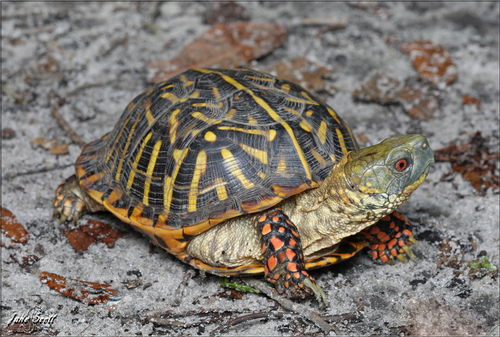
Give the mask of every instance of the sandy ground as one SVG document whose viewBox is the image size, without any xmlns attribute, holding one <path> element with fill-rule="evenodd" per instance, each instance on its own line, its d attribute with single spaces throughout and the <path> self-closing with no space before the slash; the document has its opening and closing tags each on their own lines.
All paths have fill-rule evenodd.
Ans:
<svg viewBox="0 0 500 337">
<path fill-rule="evenodd" d="M 142 236 L 108 214 L 87 215 L 81 220 L 98 219 L 127 232 L 111 249 L 102 243 L 94 243 L 81 255 L 71 247 L 62 230 L 72 225 L 57 227 L 52 218 L 52 198 L 59 183 L 73 173 L 73 163 L 81 151 L 50 115 L 49 91 L 65 94 L 80 87 L 58 110 L 86 143 L 112 129 L 125 105 L 147 86 L 146 61 L 174 58 L 189 43 L 210 27 L 206 19 L 212 8 L 211 3 L 93 3 L 89 4 L 55 3 L 13 3 L 6 1 L 2 5 L 2 206 L 10 210 L 29 233 L 28 243 L 17 248 L 2 247 L 2 328 L 8 328 L 9 319 L 38 309 L 41 316 L 57 315 L 51 325 L 28 326 L 28 332 L 67 335 L 152 335 L 161 334 L 206 335 L 231 319 L 254 312 L 286 312 L 263 295 L 246 294 L 240 299 L 231 297 L 214 276 L 203 277 L 197 272 L 184 286 L 178 287 L 190 268 L 151 244 Z M 320 94 L 348 123 L 364 145 L 374 144 L 389 136 L 419 132 L 427 136 L 433 149 L 439 149 L 455 141 L 466 142 L 480 130 L 491 153 L 499 153 L 499 3 L 382 3 L 378 5 L 354 6 L 342 3 L 280 3 L 250 2 L 241 4 L 247 19 L 257 22 L 272 22 L 284 26 L 288 33 L 284 44 L 249 66 L 264 70 L 273 63 L 300 57 L 333 70 L 325 79 L 326 86 L 334 89 Z M 495 265 L 499 265 L 499 193 L 491 188 L 482 196 L 458 174 L 442 179 L 451 169 L 450 163 L 436 163 L 424 184 L 401 209 L 413 223 L 419 245 L 413 249 L 418 259 L 390 266 L 376 265 L 365 252 L 341 265 L 313 271 L 313 275 L 326 293 L 332 305 L 321 313 L 315 301 L 303 301 L 304 305 L 324 315 L 334 315 L 358 311 L 363 315 L 359 320 L 335 324 L 340 332 L 347 335 L 499 335 L 500 327 L 498 273 L 486 268 L 474 270 L 467 264 L 484 254 Z M 385 106 L 353 100 L 352 92 L 378 72 L 403 80 L 416 78 L 417 74 L 407 55 L 401 52 L 399 44 L 420 39 L 429 40 L 446 48 L 457 66 L 458 77 L 454 84 L 439 87 L 440 105 L 431 119 L 412 118 L 398 105 Z M 87 305 L 59 294 L 40 281 L 37 275 L 42 270 L 75 279 L 109 284 L 120 291 L 118 301 L 104 305 Z M 315 325 L 294 315 L 245 321 L 222 331 L 221 335 L 275 335 L 322 334 Z M 69 143 L 69 155 L 55 155 L 29 141 L 38 137 Z M 150 313 L 171 310 L 170 323 L 154 324 L 147 318 Z M 463 105 L 463 95 L 475 96 L 481 103 Z M 23 265 L 22 258 L 37 254 L 39 261 Z M 344 28 L 319 31 L 338 22 L 346 23 Z M 140 286 L 128 290 L 126 283 L 142 281 Z M 442 249 L 451 248 L 444 262 Z M 86 83 L 96 86 L 81 89 Z M 307 24 L 311 20 L 324 24 Z"/>
</svg>

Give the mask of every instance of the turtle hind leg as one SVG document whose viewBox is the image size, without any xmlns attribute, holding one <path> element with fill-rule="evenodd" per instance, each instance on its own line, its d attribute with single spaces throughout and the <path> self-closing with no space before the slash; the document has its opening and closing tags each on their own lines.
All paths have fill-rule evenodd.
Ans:
<svg viewBox="0 0 500 337">
<path fill-rule="evenodd" d="M 407 262 L 407 257 L 412 258 L 416 258 L 409 245 L 416 242 L 410 229 L 410 225 L 403 215 L 396 211 L 381 219 L 374 225 L 366 229 L 360 233 L 368 241 L 372 257 L 375 260 L 390 264 L 394 263 L 394 257 L 405 263 Z"/>
<path fill-rule="evenodd" d="M 300 298 L 310 295 L 314 295 L 323 307 L 327 306 L 328 302 L 325 294 L 321 288 L 317 285 L 313 277 L 308 274 L 305 267 L 300 238 L 296 227 L 282 210 L 278 208 L 274 208 L 265 212 L 258 216 L 256 222 L 261 236 L 262 250 L 264 264 L 265 278 L 269 281 L 274 284 L 278 292 L 293 298 Z"/>
<path fill-rule="evenodd" d="M 75 224 L 77 221 L 84 212 L 93 212 L 105 210 L 105 207 L 95 201 L 82 189 L 76 176 L 74 175 L 67 179 L 57 188 L 55 198 L 53 199 L 54 211 L 54 219 L 59 218 L 59 224 L 72 220 Z"/>
</svg>

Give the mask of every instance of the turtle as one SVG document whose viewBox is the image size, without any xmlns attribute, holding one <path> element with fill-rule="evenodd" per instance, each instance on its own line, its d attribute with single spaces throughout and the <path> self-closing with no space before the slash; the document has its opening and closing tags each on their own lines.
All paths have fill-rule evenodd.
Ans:
<svg viewBox="0 0 500 337">
<path fill-rule="evenodd" d="M 57 188 L 54 200 L 54 216 L 59 222 L 76 221 L 86 212 L 108 211 L 146 236 L 154 243 L 193 267 L 219 276 L 238 276 L 262 274 L 285 296 L 298 299 L 313 295 L 323 306 L 328 303 L 327 296 L 307 270 L 331 265 L 352 257 L 367 245 L 374 260 L 389 263 L 415 257 L 409 246 L 415 241 L 408 221 L 396 210 L 425 179 L 434 160 L 433 153 L 425 136 L 417 134 L 390 137 L 373 146 L 360 148 L 348 126 L 331 107 L 314 95 L 295 83 L 252 69 L 199 69 L 188 70 L 141 93 L 128 104 L 113 130 L 85 146 L 75 164 L 75 174 L 67 179 Z"/>
</svg>

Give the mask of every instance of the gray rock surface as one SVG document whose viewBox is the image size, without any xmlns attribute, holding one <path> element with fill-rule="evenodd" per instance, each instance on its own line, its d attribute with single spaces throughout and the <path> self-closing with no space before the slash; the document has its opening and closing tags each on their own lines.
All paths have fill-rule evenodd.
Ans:
<svg viewBox="0 0 500 337">
<path fill-rule="evenodd" d="M 211 26 L 205 22 L 213 6 L 209 3 L 70 3 L 15 3 L 2 1 L 2 206 L 10 210 L 29 233 L 28 243 L 17 248 L 2 247 L 2 328 L 6 328 L 11 318 L 37 308 L 46 316 L 58 314 L 51 326 L 34 325 L 42 333 L 68 335 L 153 335 L 159 334 L 206 335 L 230 319 L 253 312 L 285 312 L 264 295 L 246 294 L 240 299 L 227 297 L 228 291 L 219 286 L 217 277 L 196 272 L 186 285 L 178 288 L 190 267 L 158 248 L 152 247 L 148 240 L 109 214 L 88 215 L 81 220 L 98 219 L 127 232 L 111 249 L 102 243 L 92 244 L 82 255 L 75 252 L 62 232 L 62 228 L 72 228 L 71 223 L 58 228 L 52 217 L 52 198 L 59 183 L 73 173 L 73 164 L 81 151 L 51 117 L 49 95 L 51 90 L 63 95 L 79 88 L 58 110 L 86 143 L 98 138 L 114 126 L 122 110 L 134 96 L 147 87 L 146 61 L 173 58 L 189 43 Z M 408 2 L 355 5 L 329 2 L 241 2 L 246 17 L 253 21 L 278 23 L 287 28 L 288 35 L 284 44 L 265 57 L 250 64 L 254 68 L 264 70 L 274 62 L 301 57 L 334 70 L 324 81 L 336 92 L 319 93 L 352 127 L 354 134 L 368 139 L 363 145 L 374 144 L 390 136 L 417 132 L 427 135 L 433 149 L 439 149 L 455 141 L 466 142 L 478 131 L 488 140 L 486 145 L 492 153 L 499 153 L 499 8 L 498 2 L 458 3 Z M 400 210 L 413 222 L 418 245 L 413 249 L 418 258 L 406 264 L 376 265 L 365 252 L 341 265 L 315 270 L 313 274 L 325 291 L 332 305 L 322 315 L 344 314 L 359 309 L 363 316 L 359 321 L 336 324 L 340 332 L 347 335 L 498 335 L 500 328 L 498 273 L 492 272 L 473 278 L 467 263 L 484 253 L 497 267 L 499 262 L 499 190 L 489 189 L 484 196 L 478 195 L 472 185 L 458 174 L 442 179 L 451 169 L 450 163 L 436 163 L 425 182 Z M 442 103 L 430 120 L 413 119 L 398 105 L 385 106 L 355 101 L 351 93 L 378 72 L 402 80 L 418 77 L 410 61 L 398 44 L 420 39 L 429 40 L 448 49 L 459 70 L 456 83 L 437 89 Z M 37 275 L 42 270 L 75 279 L 109 284 L 120 291 L 120 301 L 106 305 L 88 305 L 61 295 L 40 282 Z M 321 334 L 317 326 L 288 313 L 281 318 L 251 320 L 222 331 L 221 335 L 274 335 Z M 69 155 L 54 155 L 29 141 L 38 137 L 69 143 Z M 450 247 L 465 261 L 455 267 L 446 262 L 438 266 L 443 257 L 440 248 L 445 238 L 451 238 Z M 156 325 L 146 319 L 149 313 L 169 310 L 181 315 L 169 319 L 187 324 Z M 317 33 L 326 26 L 306 24 L 311 20 L 331 24 L 348 21 L 344 28 Z M 461 103 L 464 95 L 477 96 L 482 106 Z M 30 254 L 38 255 L 39 261 L 22 266 L 18 261 Z M 129 290 L 124 283 L 141 280 L 141 286 Z M 307 307 L 320 312 L 315 301 L 303 301 Z"/>
</svg>

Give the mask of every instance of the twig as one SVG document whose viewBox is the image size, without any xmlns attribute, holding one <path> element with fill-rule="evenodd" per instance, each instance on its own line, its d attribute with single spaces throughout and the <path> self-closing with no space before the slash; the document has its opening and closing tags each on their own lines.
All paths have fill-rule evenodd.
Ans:
<svg viewBox="0 0 500 337">
<path fill-rule="evenodd" d="M 210 332 L 210 336 L 214 336 L 226 330 L 232 326 L 236 325 L 252 320 L 264 318 L 282 318 L 284 315 L 284 313 L 278 312 L 259 312 L 237 317 L 228 321 L 228 322 L 217 327 L 217 328 Z"/>
<path fill-rule="evenodd" d="M 300 316 L 314 323 L 325 333 L 327 333 L 332 330 L 338 335 L 341 333 L 337 329 L 326 322 L 320 315 L 304 306 L 294 302 L 282 296 L 274 289 L 270 287 L 263 282 L 258 280 L 249 278 L 244 280 L 248 284 L 253 287 L 258 289 L 264 293 L 272 299 L 277 302 L 284 308 L 299 315 Z"/>
<path fill-rule="evenodd" d="M 2 179 L 11 179 L 20 176 L 36 174 L 43 173 L 55 170 L 64 169 L 71 166 L 74 166 L 74 163 L 73 163 L 65 165 L 52 167 L 47 167 L 39 169 L 35 169 L 22 172 L 15 172 L 11 174 L 8 173 L 3 176 Z"/>
<path fill-rule="evenodd" d="M 182 291 L 184 287 L 185 287 L 187 283 L 195 274 L 194 270 L 190 269 L 184 276 L 182 281 L 180 283 L 176 290 L 175 295 L 175 297 L 172 306 L 175 307 L 179 306 L 181 304 L 183 291 Z"/>
<path fill-rule="evenodd" d="M 85 143 L 76 133 L 69 125 L 64 119 L 59 112 L 57 108 L 57 104 L 56 100 L 59 99 L 56 94 L 52 89 L 50 93 L 51 114 L 58 123 L 61 128 L 69 135 L 73 142 L 74 142 L 82 148 L 85 146 Z"/>
<path fill-rule="evenodd" d="M 108 84 L 114 82 L 114 80 L 109 80 L 107 81 L 103 81 L 91 83 L 87 83 L 80 86 L 60 96 L 60 99 L 66 99 L 71 96 L 79 92 L 90 88 L 103 86 Z"/>
</svg>

